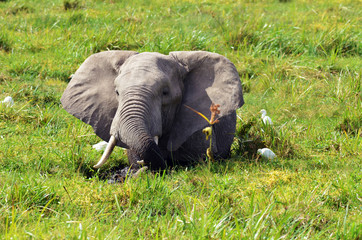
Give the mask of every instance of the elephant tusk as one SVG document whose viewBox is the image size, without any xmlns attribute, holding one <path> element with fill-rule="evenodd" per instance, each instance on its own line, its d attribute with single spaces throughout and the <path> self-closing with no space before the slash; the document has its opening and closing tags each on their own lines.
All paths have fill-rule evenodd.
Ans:
<svg viewBox="0 0 362 240">
<path fill-rule="evenodd" d="M 158 143 L 159 137 L 157 136 L 154 137 L 154 141 L 158 146 Z"/>
<path fill-rule="evenodd" d="M 145 164 L 144 160 L 139 160 L 141 161 L 137 161 L 137 165 L 138 164 L 143 166 Z"/>
<path fill-rule="evenodd" d="M 103 154 L 101 158 L 97 164 L 93 166 L 93 167 L 97 169 L 99 168 L 106 162 L 113 150 L 116 145 L 116 139 L 112 134 L 111 137 Z"/>
</svg>

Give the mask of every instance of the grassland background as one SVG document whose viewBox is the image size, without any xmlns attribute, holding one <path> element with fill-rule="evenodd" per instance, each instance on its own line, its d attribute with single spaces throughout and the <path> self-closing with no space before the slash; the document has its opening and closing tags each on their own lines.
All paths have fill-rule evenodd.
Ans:
<svg viewBox="0 0 362 240">
<path fill-rule="evenodd" d="M 265 238 L 362 239 L 361 109 L 362 1 L 343 0 L 321 1 L 296 0 L 288 1 L 182 1 L 173 0 L 95 1 L 85 0 L 79 1 L 1 0 L 0 8 L 0 100 L 12 95 L 16 104 L 10 108 L 0 103 L 0 239 L 34 239 L 122 239 L 127 238 L 170 239 L 260 239 Z M 59 100 L 70 76 L 89 55 L 106 49 L 167 52 L 178 50 L 205 50 L 219 53 L 227 57 L 236 65 L 243 85 L 245 104 L 238 112 L 238 128 L 231 158 L 219 163 L 202 164 L 189 168 L 180 168 L 167 175 L 160 176 L 149 173 L 121 184 L 110 185 L 102 178 L 110 169 L 126 164 L 126 156 L 120 148 L 116 150 L 107 166 L 96 173 L 91 167 L 100 156 L 91 146 L 99 141 L 90 128 L 64 111 Z M 259 146 L 269 146 L 279 157 L 273 161 L 262 161 L 254 153 Z M 263 107 L 274 122 L 273 128 L 267 128 L 261 123 L 259 113 Z"/>
</svg>

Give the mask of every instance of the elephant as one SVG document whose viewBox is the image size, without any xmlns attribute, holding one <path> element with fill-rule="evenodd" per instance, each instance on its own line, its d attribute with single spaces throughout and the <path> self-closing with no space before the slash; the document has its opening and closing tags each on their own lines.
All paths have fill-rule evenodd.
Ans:
<svg viewBox="0 0 362 240">
<path fill-rule="evenodd" d="M 86 59 L 72 77 L 61 98 L 61 103 L 66 111 L 84 122 L 92 126 L 95 133 L 108 144 L 99 162 L 93 168 L 98 168 L 104 164 L 112 152 L 115 146 L 126 148 L 130 166 L 140 169 L 140 161 L 155 171 L 164 169 L 177 164 L 189 164 L 204 157 L 209 144 L 202 131 L 209 123 L 189 108 L 194 109 L 207 117 L 211 116 L 210 109 L 211 103 L 220 104 L 219 121 L 213 125 L 212 150 L 214 156 L 220 158 L 228 158 L 233 140 L 236 127 L 236 110 L 244 104 L 241 82 L 235 65 L 225 57 L 216 53 L 201 51 L 179 51 L 171 52 L 167 55 L 155 52 L 144 52 L 140 53 L 133 51 L 112 50 L 93 54 Z"/>
</svg>

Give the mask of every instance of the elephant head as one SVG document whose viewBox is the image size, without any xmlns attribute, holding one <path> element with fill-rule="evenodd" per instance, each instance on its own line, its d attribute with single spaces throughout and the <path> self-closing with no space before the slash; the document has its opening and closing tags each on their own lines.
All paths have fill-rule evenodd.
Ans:
<svg viewBox="0 0 362 240">
<path fill-rule="evenodd" d="M 83 63 L 73 76 L 61 99 L 62 104 L 66 111 L 93 127 L 96 134 L 104 140 L 108 141 L 108 145 L 100 161 L 95 167 L 99 167 L 105 162 L 116 145 L 125 148 L 130 149 L 154 169 L 163 169 L 167 166 L 162 151 L 175 151 L 194 133 L 207 125 L 206 121 L 183 105 L 187 105 L 209 117 L 210 113 L 209 108 L 212 102 L 220 105 L 220 117 L 228 115 L 244 104 L 240 80 L 234 65 L 226 58 L 218 54 L 200 51 L 190 52 L 172 52 L 168 55 L 156 53 L 139 53 L 131 51 L 107 51 L 92 55 Z M 161 149 L 158 145 L 158 139 L 162 139 L 166 149 Z"/>
</svg>

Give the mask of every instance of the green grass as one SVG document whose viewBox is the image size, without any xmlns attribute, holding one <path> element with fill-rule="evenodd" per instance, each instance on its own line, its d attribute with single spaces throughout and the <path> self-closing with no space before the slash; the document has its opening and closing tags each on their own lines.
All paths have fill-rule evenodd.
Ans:
<svg viewBox="0 0 362 240">
<path fill-rule="evenodd" d="M 11 108 L 0 105 L 0 239 L 7 239 L 118 239 L 241 239 L 362 239 L 362 95 L 362 44 L 361 3 L 357 1 L 338 0 L 330 1 L 276 1 L 182 1 L 178 0 L 94 1 L 84 0 L 44 1 L 0 0 L 0 100 L 12 95 L 16 104 Z M 246 103 L 238 112 L 238 123 L 232 157 L 222 162 L 175 169 L 169 174 L 160 176 L 149 173 L 121 184 L 109 185 L 104 178 L 109 170 L 128 162 L 122 149 L 117 149 L 105 167 L 97 171 L 91 168 L 100 156 L 91 146 L 100 140 L 90 128 L 64 111 L 59 100 L 70 76 L 90 54 L 108 49 L 167 52 L 179 50 L 205 50 L 219 53 L 228 57 L 236 66 L 241 78 Z M 270 147 L 279 157 L 271 161 L 261 160 L 255 153 L 259 147 Z M 264 108 L 275 123 L 271 128 L 261 123 L 259 111 Z"/>
</svg>

